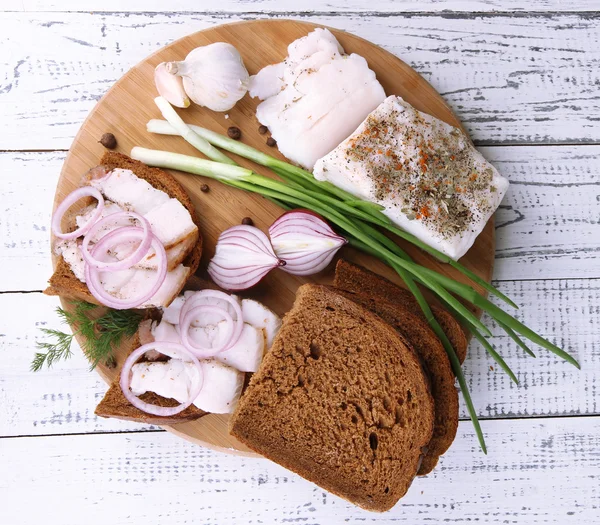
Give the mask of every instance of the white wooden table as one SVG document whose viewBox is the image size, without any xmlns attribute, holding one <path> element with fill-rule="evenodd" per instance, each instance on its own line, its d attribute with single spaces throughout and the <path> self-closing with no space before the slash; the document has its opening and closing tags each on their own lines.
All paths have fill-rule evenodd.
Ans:
<svg viewBox="0 0 600 525">
<path fill-rule="evenodd" d="M 160 524 L 175 523 L 238 524 L 433 523 L 600 523 L 600 160 L 600 0 L 401 0 L 203 0 L 1 0 L 0 9 L 0 354 L 0 525 Z M 519 388 L 497 370 L 478 344 L 472 344 L 464 367 L 489 446 L 489 456 L 480 453 L 464 408 L 457 440 L 432 474 L 415 482 L 408 495 L 391 512 L 378 516 L 361 511 L 266 460 L 239 458 L 193 446 L 159 429 L 94 417 L 93 410 L 106 388 L 81 356 L 36 375 L 28 371 L 39 326 L 57 327 L 56 301 L 40 294 L 51 272 L 48 229 L 53 192 L 64 156 L 84 117 L 111 84 L 138 61 L 176 38 L 212 25 L 260 17 L 295 17 L 349 30 L 391 50 L 421 72 L 453 106 L 484 153 L 512 183 L 497 217 L 497 257 L 494 284 L 522 304 L 523 317 L 531 327 L 573 352 L 583 365 L 580 372 L 540 349 L 536 360 L 525 356 L 511 341 L 499 336 L 497 346 L 521 381 Z"/>
</svg>

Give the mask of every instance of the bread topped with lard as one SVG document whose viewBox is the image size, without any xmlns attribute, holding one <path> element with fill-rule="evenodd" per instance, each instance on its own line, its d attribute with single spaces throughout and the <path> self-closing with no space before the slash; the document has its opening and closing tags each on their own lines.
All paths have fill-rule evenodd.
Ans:
<svg viewBox="0 0 600 525">
<path fill-rule="evenodd" d="M 152 233 L 160 242 L 165 249 L 167 272 L 161 285 L 157 292 L 135 308 L 167 306 L 180 293 L 188 279 L 197 271 L 202 251 L 202 239 L 197 216 L 190 198 L 182 186 L 169 173 L 157 168 L 152 168 L 123 154 L 108 151 L 101 159 L 99 165 L 84 175 L 81 185 L 97 189 L 104 199 L 102 211 L 96 222 L 123 211 L 133 212 L 144 217 L 150 225 Z M 86 280 L 85 262 L 81 249 L 84 236 L 73 239 L 56 239 L 54 250 L 58 258 L 55 269 L 45 293 L 115 307 L 91 293 Z M 118 300 L 126 300 L 134 295 L 143 297 L 154 281 L 154 276 L 158 269 L 154 253 L 151 248 L 147 255 L 133 266 L 121 271 L 101 272 L 100 283 L 106 293 Z M 92 202 L 63 217 L 64 230 L 81 227 L 91 220 L 98 203 Z M 95 243 L 103 236 L 122 225 L 109 223 L 94 235 L 90 242 Z"/>
</svg>

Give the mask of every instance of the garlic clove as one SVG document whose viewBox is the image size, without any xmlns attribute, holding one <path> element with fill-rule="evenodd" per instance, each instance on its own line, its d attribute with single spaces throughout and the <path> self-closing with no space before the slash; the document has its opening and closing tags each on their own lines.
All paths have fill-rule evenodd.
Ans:
<svg viewBox="0 0 600 525">
<path fill-rule="evenodd" d="M 155 68 L 154 78 L 155 84 L 159 94 L 167 100 L 171 104 L 180 108 L 185 108 L 189 107 L 191 102 L 184 89 L 182 79 L 174 74 L 170 73 L 166 63 L 163 62 Z"/>
</svg>

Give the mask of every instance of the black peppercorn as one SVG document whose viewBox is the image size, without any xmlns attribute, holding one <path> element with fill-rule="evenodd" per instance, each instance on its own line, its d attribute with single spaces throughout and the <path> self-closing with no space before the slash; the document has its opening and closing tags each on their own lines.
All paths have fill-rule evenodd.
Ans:
<svg viewBox="0 0 600 525">
<path fill-rule="evenodd" d="M 116 368 L 117 364 L 116 360 L 114 356 L 111 356 L 105 361 L 105 366 L 106 364 L 107 368 L 112 369 Z"/>
<path fill-rule="evenodd" d="M 227 133 L 230 138 L 235 140 L 239 140 L 241 138 L 242 134 L 241 130 L 237 127 L 233 126 L 228 128 Z"/>
<path fill-rule="evenodd" d="M 206 184 L 202 184 L 200 190 L 205 193 L 209 192 L 209 186 Z"/>
<path fill-rule="evenodd" d="M 268 132 L 268 128 L 266 126 L 262 125 L 258 127 L 258 132 L 262 135 L 266 134 Z"/>
<path fill-rule="evenodd" d="M 253 221 L 250 217 L 246 217 L 242 219 L 242 224 L 245 225 L 253 226 L 254 225 Z"/>
<path fill-rule="evenodd" d="M 266 142 L 267 145 L 271 147 L 275 147 L 277 145 L 277 141 L 271 137 L 269 137 Z"/>
<path fill-rule="evenodd" d="M 99 142 L 105 147 L 108 149 L 112 149 L 116 148 L 117 144 L 117 141 L 115 136 L 111 133 L 104 133 L 101 138 Z"/>
</svg>

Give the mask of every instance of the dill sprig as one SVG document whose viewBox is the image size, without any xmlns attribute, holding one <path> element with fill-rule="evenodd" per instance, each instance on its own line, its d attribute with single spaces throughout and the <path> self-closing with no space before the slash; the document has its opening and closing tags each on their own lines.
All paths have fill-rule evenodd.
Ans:
<svg viewBox="0 0 600 525">
<path fill-rule="evenodd" d="M 141 313 L 131 310 L 115 310 L 109 309 L 99 316 L 94 315 L 98 306 L 82 301 L 75 301 L 73 311 L 68 311 L 58 307 L 56 311 L 62 322 L 71 328 L 72 333 L 66 333 L 56 329 L 40 328 L 47 340 L 36 342 L 37 351 L 31 364 L 31 371 L 37 371 L 46 366 L 51 367 L 55 362 L 68 359 L 72 356 L 71 346 L 76 335 L 82 335 L 82 341 L 81 348 L 90 362 L 90 368 L 93 369 L 100 363 L 108 364 L 114 361 L 114 352 L 124 338 L 133 337 L 143 316 Z"/>
</svg>

